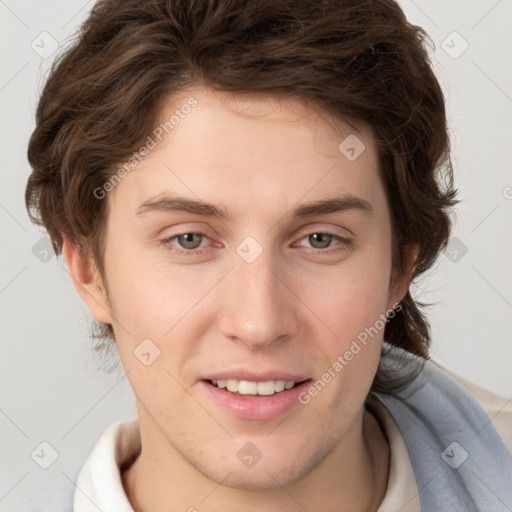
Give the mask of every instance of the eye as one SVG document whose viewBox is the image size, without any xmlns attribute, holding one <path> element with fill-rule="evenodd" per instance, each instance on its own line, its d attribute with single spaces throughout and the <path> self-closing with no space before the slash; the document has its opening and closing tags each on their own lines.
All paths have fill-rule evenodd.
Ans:
<svg viewBox="0 0 512 512">
<path fill-rule="evenodd" d="M 206 238 L 204 234 L 198 233 L 186 233 L 184 234 L 175 236 L 175 237 L 182 248 L 187 249 L 195 249 L 200 247 L 202 241 Z"/>
<path fill-rule="evenodd" d="M 181 253 L 179 254 L 186 253 L 192 254 L 197 251 L 197 249 L 204 247 L 203 242 L 207 242 L 208 238 L 205 234 L 196 232 L 182 233 L 184 234 L 175 235 L 162 241 L 166 248 L 172 252 Z"/>
<path fill-rule="evenodd" d="M 327 232 L 313 232 L 315 233 L 310 233 L 302 237 L 299 242 L 306 240 L 309 245 L 312 249 L 318 249 L 318 252 L 334 252 L 348 248 L 352 244 L 350 240 L 335 234 Z"/>
<path fill-rule="evenodd" d="M 305 237 L 313 248 L 322 249 L 329 247 L 329 246 L 334 239 L 334 236 L 328 233 L 313 233 Z"/>
</svg>

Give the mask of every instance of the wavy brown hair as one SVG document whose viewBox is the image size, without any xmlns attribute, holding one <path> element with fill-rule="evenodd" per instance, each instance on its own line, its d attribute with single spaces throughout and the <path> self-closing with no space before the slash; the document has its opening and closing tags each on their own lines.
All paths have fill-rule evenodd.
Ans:
<svg viewBox="0 0 512 512">
<path fill-rule="evenodd" d="M 54 63 L 37 106 L 36 126 L 29 143 L 28 157 L 32 170 L 26 189 L 26 204 L 32 221 L 46 227 L 57 255 L 61 252 L 64 235 L 77 244 L 86 255 L 93 258 L 105 282 L 103 257 L 107 202 L 93 193 L 111 177 L 117 166 L 143 145 L 157 123 L 163 101 L 171 95 L 198 86 L 240 94 L 284 95 L 298 99 L 338 119 L 368 126 L 376 142 L 381 176 L 384 182 L 392 216 L 393 273 L 400 276 L 405 270 L 405 250 L 409 244 L 417 244 L 419 249 L 413 280 L 431 267 L 447 243 L 451 227 L 449 211 L 456 203 L 443 93 L 429 63 L 428 46 L 432 42 L 421 28 L 410 24 L 395 0 L 101 0 L 96 4 L 70 47 Z M 400 309 L 385 325 L 384 340 L 425 360 L 429 358 L 430 327 L 422 308 L 407 292 Z M 112 348 L 114 337 L 112 326 L 99 324 L 93 336 Z M 390 392 L 397 387 L 389 376 L 378 371 L 372 389 Z"/>
</svg>

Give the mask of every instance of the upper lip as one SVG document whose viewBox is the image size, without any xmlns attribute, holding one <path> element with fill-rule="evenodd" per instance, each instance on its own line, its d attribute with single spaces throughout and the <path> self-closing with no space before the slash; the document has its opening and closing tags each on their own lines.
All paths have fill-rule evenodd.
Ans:
<svg viewBox="0 0 512 512">
<path fill-rule="evenodd" d="M 241 381 L 241 380 L 253 382 L 262 382 L 282 380 L 283 381 L 293 381 L 297 383 L 307 380 L 309 378 L 295 373 L 291 373 L 280 371 L 269 371 L 258 373 L 241 369 L 229 371 L 227 370 L 209 374 L 203 377 L 202 380 L 225 380 L 232 379 Z"/>
</svg>

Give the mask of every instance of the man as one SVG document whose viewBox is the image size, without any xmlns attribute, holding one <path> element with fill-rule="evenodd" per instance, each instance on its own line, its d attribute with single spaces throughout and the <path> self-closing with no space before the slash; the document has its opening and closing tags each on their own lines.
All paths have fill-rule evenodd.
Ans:
<svg viewBox="0 0 512 512">
<path fill-rule="evenodd" d="M 33 172 L 27 187 L 27 205 L 49 232 L 57 253 L 62 251 L 77 289 L 108 340 L 115 342 L 136 399 L 138 420 L 114 425 L 105 433 L 79 476 L 73 510 L 180 511 L 275 511 L 498 510 L 499 503 L 512 504 L 511 444 L 493 425 L 476 400 L 440 366 L 428 361 L 429 327 L 407 289 L 413 279 L 431 267 L 451 232 L 448 211 L 456 202 L 452 184 L 443 96 L 428 63 L 421 30 L 409 24 L 394 1 L 145 2 L 99 1 L 84 26 L 80 37 L 50 75 L 38 108 L 37 124 L 28 149 Z M 437 180 L 441 171 L 449 180 L 445 190 Z M 407 480 L 397 481 L 400 471 L 408 474 Z"/>
</svg>

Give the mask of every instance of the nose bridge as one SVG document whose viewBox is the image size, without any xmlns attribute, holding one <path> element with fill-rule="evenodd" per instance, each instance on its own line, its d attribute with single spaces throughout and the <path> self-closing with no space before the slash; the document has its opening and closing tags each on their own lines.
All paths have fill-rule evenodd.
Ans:
<svg viewBox="0 0 512 512">
<path fill-rule="evenodd" d="M 245 344 L 254 348 L 262 347 L 270 344 L 280 337 L 293 331 L 293 316 L 292 305 L 286 289 L 281 282 L 277 265 L 273 258 L 272 251 L 268 250 L 260 253 L 254 260 L 246 259 L 242 256 L 235 255 L 233 269 L 230 273 L 228 289 L 229 299 L 222 314 L 222 329 L 225 335 L 232 339 Z"/>
</svg>

